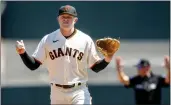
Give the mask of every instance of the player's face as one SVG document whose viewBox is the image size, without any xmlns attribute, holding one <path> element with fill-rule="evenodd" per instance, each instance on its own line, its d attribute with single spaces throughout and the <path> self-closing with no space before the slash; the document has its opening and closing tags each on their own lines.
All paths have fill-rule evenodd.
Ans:
<svg viewBox="0 0 171 105">
<path fill-rule="evenodd" d="M 62 14 L 64 15 L 60 15 L 58 18 L 58 21 L 61 28 L 65 29 L 69 29 L 73 28 L 78 19 L 78 18 L 68 14 Z"/>
<path fill-rule="evenodd" d="M 150 67 L 142 67 L 141 69 L 140 67 L 138 71 L 141 76 L 145 76 L 149 73 L 150 69 Z"/>
</svg>

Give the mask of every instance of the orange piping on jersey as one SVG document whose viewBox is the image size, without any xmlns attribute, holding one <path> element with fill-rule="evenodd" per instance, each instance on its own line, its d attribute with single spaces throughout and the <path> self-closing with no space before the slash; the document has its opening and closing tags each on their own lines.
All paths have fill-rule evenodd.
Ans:
<svg viewBox="0 0 171 105">
<path fill-rule="evenodd" d="M 90 68 L 91 70 L 95 64 L 98 64 L 96 63 L 100 60 L 96 61 Z"/>
<path fill-rule="evenodd" d="M 70 39 L 71 38 L 76 34 L 77 30 L 78 29 L 74 29 L 74 31 L 70 36 L 66 37 L 66 39 Z"/>
<path fill-rule="evenodd" d="M 41 64 L 42 64 L 40 61 L 35 58 L 34 57 L 35 60 Z"/>
</svg>

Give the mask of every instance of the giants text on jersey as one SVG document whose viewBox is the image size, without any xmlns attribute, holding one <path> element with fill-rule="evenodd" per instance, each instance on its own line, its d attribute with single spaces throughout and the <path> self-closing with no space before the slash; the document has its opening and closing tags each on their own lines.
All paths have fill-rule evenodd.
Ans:
<svg viewBox="0 0 171 105">
<path fill-rule="evenodd" d="M 42 63 L 45 63 L 49 73 L 50 81 L 52 83 L 54 83 L 64 85 L 69 85 L 74 83 L 83 82 L 87 82 L 88 78 L 88 74 L 87 69 L 89 68 L 96 63 L 100 59 L 96 51 L 95 45 L 92 39 L 86 34 L 77 29 L 75 29 L 75 33 L 70 37 L 69 38 L 65 38 L 62 34 L 59 29 L 49 34 L 44 36 L 40 42 L 37 48 L 33 54 L 32 56 L 36 59 Z"/>
</svg>

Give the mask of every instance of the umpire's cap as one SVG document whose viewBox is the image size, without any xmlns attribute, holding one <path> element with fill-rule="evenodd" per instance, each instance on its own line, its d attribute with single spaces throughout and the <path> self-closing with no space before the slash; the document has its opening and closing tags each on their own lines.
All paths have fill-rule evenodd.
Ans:
<svg viewBox="0 0 171 105">
<path fill-rule="evenodd" d="M 64 14 L 69 14 L 75 17 L 77 17 L 77 13 L 75 7 L 74 7 L 70 5 L 64 5 L 66 6 L 62 6 L 60 7 L 58 16 Z"/>
<path fill-rule="evenodd" d="M 140 68 L 146 67 L 150 66 L 150 64 L 149 60 L 145 59 L 139 59 L 141 60 L 137 63 L 139 64 L 134 65 L 135 67 Z"/>
</svg>

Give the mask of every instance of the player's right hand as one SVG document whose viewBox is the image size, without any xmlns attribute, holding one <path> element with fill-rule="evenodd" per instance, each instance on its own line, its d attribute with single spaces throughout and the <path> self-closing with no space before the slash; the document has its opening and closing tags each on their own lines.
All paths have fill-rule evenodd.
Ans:
<svg viewBox="0 0 171 105">
<path fill-rule="evenodd" d="M 25 46 L 23 40 L 19 41 L 15 41 L 17 42 L 16 46 L 16 50 L 18 54 L 22 54 L 25 53 L 26 49 L 25 51 Z"/>
</svg>

